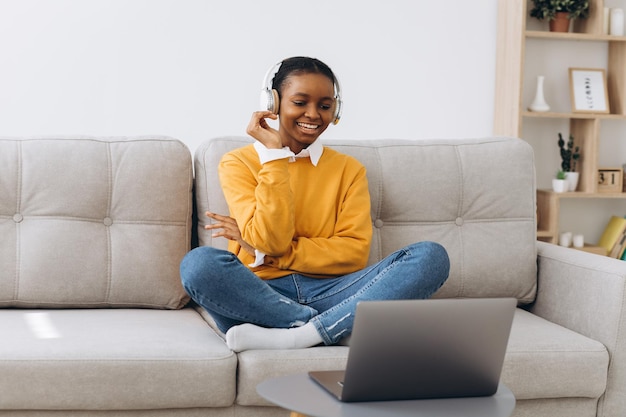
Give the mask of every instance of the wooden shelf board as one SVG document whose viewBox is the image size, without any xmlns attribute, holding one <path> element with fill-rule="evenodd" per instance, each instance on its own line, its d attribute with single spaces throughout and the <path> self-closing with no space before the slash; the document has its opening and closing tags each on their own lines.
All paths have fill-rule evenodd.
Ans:
<svg viewBox="0 0 626 417">
<path fill-rule="evenodd" d="M 626 36 L 616 36 L 605 34 L 572 33 L 572 32 L 563 33 L 551 32 L 547 31 L 527 30 L 525 33 L 528 38 L 557 39 L 563 40 L 584 41 L 607 41 L 626 42 Z"/>
<path fill-rule="evenodd" d="M 600 198 L 615 199 L 626 199 L 626 192 L 616 193 L 598 193 L 576 192 L 571 192 L 557 193 L 551 190 L 543 189 L 538 189 L 537 192 L 540 193 L 545 194 L 556 197 L 561 199 L 576 198 L 589 198 L 596 199 Z"/>
<path fill-rule="evenodd" d="M 574 247 L 572 246 L 573 249 L 579 250 L 604 256 L 607 256 L 605 248 L 585 243 L 583 247 L 578 247 L 580 248 Z"/>
<path fill-rule="evenodd" d="M 626 120 L 626 115 L 617 114 L 599 113 L 573 113 L 551 112 L 539 112 L 523 111 L 522 114 L 523 117 L 541 118 L 549 118 L 572 119 L 607 119 L 622 120 Z"/>
</svg>

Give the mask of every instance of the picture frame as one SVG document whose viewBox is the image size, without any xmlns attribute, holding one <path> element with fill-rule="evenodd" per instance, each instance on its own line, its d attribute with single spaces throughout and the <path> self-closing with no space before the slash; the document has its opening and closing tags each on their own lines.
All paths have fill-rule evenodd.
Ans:
<svg viewBox="0 0 626 417">
<path fill-rule="evenodd" d="M 606 75 L 605 69 L 584 68 L 569 68 L 570 90 L 571 103 L 573 112 L 592 113 L 610 113 Z"/>
</svg>

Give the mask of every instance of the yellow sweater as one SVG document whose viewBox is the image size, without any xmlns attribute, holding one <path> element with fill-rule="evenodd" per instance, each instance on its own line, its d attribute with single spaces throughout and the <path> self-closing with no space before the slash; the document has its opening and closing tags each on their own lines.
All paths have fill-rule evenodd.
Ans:
<svg viewBox="0 0 626 417">
<path fill-rule="evenodd" d="M 264 265 L 251 269 L 262 279 L 273 279 L 293 273 L 322 278 L 348 274 L 365 267 L 368 259 L 372 233 L 370 214 L 370 199 L 365 168 L 354 158 L 325 147 L 317 166 L 313 165 L 309 158 L 299 158 L 290 163 L 287 158 L 268 162 L 262 166 L 254 146 L 250 145 L 227 153 L 220 162 L 219 173 L 222 188 L 232 217 L 236 220 L 245 241 L 266 255 Z M 255 258 L 244 250 L 235 241 L 229 241 L 229 249 L 246 265 L 253 263 Z"/>
</svg>

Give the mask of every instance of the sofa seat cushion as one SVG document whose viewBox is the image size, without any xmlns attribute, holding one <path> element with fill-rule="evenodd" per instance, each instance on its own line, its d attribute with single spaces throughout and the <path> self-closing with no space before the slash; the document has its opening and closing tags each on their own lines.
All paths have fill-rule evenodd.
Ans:
<svg viewBox="0 0 626 417">
<path fill-rule="evenodd" d="M 0 347 L 0 409 L 63 410 L 128 410 L 206 407 L 227 407 L 232 405 L 235 397 L 237 357 L 193 309 L 186 308 L 181 310 L 115 309 L 55 310 L 30 310 L 8 309 L 0 311 L 0 327 L 3 331 Z"/>
<path fill-rule="evenodd" d="M 517 308 L 506 354 L 502 376 L 502 380 L 512 391 L 518 400 L 549 398 L 597 398 L 601 396 L 606 386 L 608 363 L 608 352 L 602 344 L 552 323 L 521 309 Z M 270 405 L 256 393 L 256 385 L 266 379 L 291 374 L 302 373 L 313 370 L 345 369 L 348 347 L 333 346 L 296 350 L 270 351 L 246 351 L 239 354 L 239 387 L 236 403 L 242 405 Z"/>
<path fill-rule="evenodd" d="M 590 398 L 598 398 L 605 392 L 608 374 L 609 356 L 607 349 L 603 344 L 534 315 L 522 309 L 518 309 L 515 316 L 508 347 L 502 377 L 503 381 L 513 392 L 518 400 L 531 399 L 571 397 Z"/>
<path fill-rule="evenodd" d="M 264 380 L 291 374 L 304 373 L 310 371 L 345 369 L 349 347 L 343 346 L 319 346 L 305 349 L 283 350 L 250 350 L 239 353 L 239 371 L 238 390 L 236 404 L 245 406 L 256 405 L 274 405 L 263 398 L 256 392 L 256 386 Z"/>
</svg>

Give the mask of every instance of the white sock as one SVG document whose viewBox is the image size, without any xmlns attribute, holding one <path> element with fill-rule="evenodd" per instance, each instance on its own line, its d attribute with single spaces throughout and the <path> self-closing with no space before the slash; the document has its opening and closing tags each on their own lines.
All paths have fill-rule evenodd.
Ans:
<svg viewBox="0 0 626 417">
<path fill-rule="evenodd" d="M 229 348 L 236 352 L 252 349 L 296 349 L 314 346 L 323 342 L 322 338 L 313 324 L 310 322 L 302 326 L 287 329 L 279 328 L 266 328 L 247 323 L 240 325 L 231 327 L 226 333 L 226 342 Z"/>
</svg>

